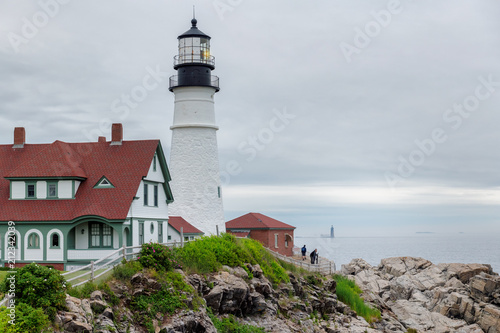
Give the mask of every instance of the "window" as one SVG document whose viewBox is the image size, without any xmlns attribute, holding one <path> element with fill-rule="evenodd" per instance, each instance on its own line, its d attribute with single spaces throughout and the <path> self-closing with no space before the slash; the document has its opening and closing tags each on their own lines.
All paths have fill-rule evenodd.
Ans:
<svg viewBox="0 0 500 333">
<path fill-rule="evenodd" d="M 188 241 L 189 239 L 188 235 L 187 237 L 186 235 L 184 238 L 184 241 Z"/>
<path fill-rule="evenodd" d="M 156 172 L 157 170 L 157 165 L 156 167 L 157 161 L 157 155 L 155 154 L 153 158 L 153 172 Z"/>
<path fill-rule="evenodd" d="M 102 243 L 104 247 L 111 247 L 112 245 L 112 229 L 109 225 L 103 224 L 102 227 Z"/>
<path fill-rule="evenodd" d="M 157 207 L 158 207 L 158 185 L 154 185 L 154 206 Z"/>
<path fill-rule="evenodd" d="M 278 234 L 273 235 L 275 236 L 275 248 L 278 248 Z"/>
<path fill-rule="evenodd" d="M 58 195 L 57 190 L 57 183 L 55 182 L 47 182 L 47 198 L 57 198 Z"/>
<path fill-rule="evenodd" d="M 167 238 L 168 241 L 172 240 L 171 239 L 171 235 L 168 235 Z"/>
<path fill-rule="evenodd" d="M 150 233 L 153 234 L 154 232 L 154 222 L 151 222 L 150 225 Z"/>
<path fill-rule="evenodd" d="M 159 243 L 163 243 L 163 223 L 162 221 L 158 221 L 158 241 Z"/>
<path fill-rule="evenodd" d="M 90 246 L 93 247 L 100 247 L 100 225 L 95 223 L 93 224 L 91 224 L 90 233 L 91 240 L 90 243 L 91 243 Z"/>
<path fill-rule="evenodd" d="M 26 183 L 26 198 L 36 198 L 36 183 Z"/>
<path fill-rule="evenodd" d="M 144 221 L 139 221 L 139 245 L 145 244 L 144 243 Z"/>
<path fill-rule="evenodd" d="M 111 226 L 101 223 L 90 223 L 90 242 L 89 247 L 112 247 L 112 240 L 113 230 Z"/>
<path fill-rule="evenodd" d="M 8 239 L 7 243 L 9 247 L 18 248 L 17 239 L 17 234 L 8 234 Z"/>
<path fill-rule="evenodd" d="M 148 204 L 148 184 L 146 183 L 144 183 L 144 206 L 147 206 Z"/>
<path fill-rule="evenodd" d="M 59 235 L 57 233 L 53 233 L 51 236 L 50 241 L 50 248 L 60 248 L 59 241 Z"/>
<path fill-rule="evenodd" d="M 35 233 L 31 233 L 28 237 L 28 248 L 31 249 L 39 249 L 40 247 L 40 240 L 39 235 Z"/>
<path fill-rule="evenodd" d="M 218 198 L 221 198 L 221 188 L 222 187 L 218 186 Z"/>
</svg>

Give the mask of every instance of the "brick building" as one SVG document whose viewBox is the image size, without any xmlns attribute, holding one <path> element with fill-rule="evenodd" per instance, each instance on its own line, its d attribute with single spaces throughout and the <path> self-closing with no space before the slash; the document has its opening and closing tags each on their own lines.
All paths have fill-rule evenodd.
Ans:
<svg viewBox="0 0 500 333">
<path fill-rule="evenodd" d="M 226 222 L 226 231 L 238 237 L 247 237 L 257 240 L 271 250 L 287 256 L 293 256 L 293 235 L 295 227 L 259 213 L 249 213 Z"/>
</svg>

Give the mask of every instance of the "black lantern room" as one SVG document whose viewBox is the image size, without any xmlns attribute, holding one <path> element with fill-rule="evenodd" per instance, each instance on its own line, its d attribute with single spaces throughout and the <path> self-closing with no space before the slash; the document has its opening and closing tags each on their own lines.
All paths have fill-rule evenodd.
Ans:
<svg viewBox="0 0 500 333">
<path fill-rule="evenodd" d="M 210 54 L 210 39 L 212 38 L 201 31 L 197 28 L 197 21 L 194 17 L 191 22 L 193 26 L 187 31 L 178 37 L 178 54 L 174 58 L 174 68 L 179 73 L 170 78 L 170 91 L 177 87 L 184 86 L 207 86 L 212 87 L 219 91 L 219 80 L 217 76 L 211 75 L 211 71 L 215 68 L 215 57 Z"/>
</svg>

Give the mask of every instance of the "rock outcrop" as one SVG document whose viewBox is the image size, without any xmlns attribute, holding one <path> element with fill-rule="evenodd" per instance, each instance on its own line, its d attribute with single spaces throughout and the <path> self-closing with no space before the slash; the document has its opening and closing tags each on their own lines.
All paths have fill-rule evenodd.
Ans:
<svg viewBox="0 0 500 333">
<path fill-rule="evenodd" d="M 476 333 L 483 332 L 489 333 L 500 332 L 500 277 L 493 272 L 490 265 L 472 264 L 444 264 L 434 265 L 429 261 L 421 258 L 403 257 L 383 259 L 378 267 L 373 267 L 361 259 L 356 259 L 347 265 L 343 265 L 342 273 L 352 278 L 360 287 L 363 291 L 363 297 L 374 304 L 383 311 L 384 316 L 390 316 L 396 319 L 406 329 L 412 328 L 420 332 L 459 332 L 463 333 L 472 332 Z"/>
<path fill-rule="evenodd" d="M 372 266 L 360 258 L 342 267 L 342 274 L 354 280 L 363 291 L 363 298 L 381 310 L 382 320 L 369 324 L 336 298 L 336 282 L 330 277 L 323 278 L 313 275 L 299 276 L 289 273 L 290 282 L 275 286 L 266 278 L 258 265 L 247 264 L 245 268 L 224 266 L 220 272 L 201 276 L 196 274 L 186 276 L 182 271 L 178 271 L 195 292 L 178 291 L 185 306 L 174 313 L 154 313 L 149 317 L 140 316 L 131 310 L 139 297 L 155 295 L 165 287 L 151 275 L 142 272 L 136 274 L 127 282 L 113 281 L 110 285 L 111 291 L 94 291 L 88 299 L 78 299 L 68 295 L 66 301 L 67 310 L 57 314 L 55 323 L 60 332 L 103 333 L 144 333 L 152 330 L 157 333 L 198 332 L 213 333 L 217 332 L 207 308 L 218 318 L 232 317 L 241 323 L 262 327 L 265 332 L 293 333 L 300 332 L 331 333 L 358 333 L 382 332 L 405 333 L 411 328 L 420 332 L 500 333 L 500 277 L 494 273 L 489 265 L 471 264 L 445 264 L 435 265 L 426 259 L 404 257 L 383 259 L 379 266 Z"/>
</svg>

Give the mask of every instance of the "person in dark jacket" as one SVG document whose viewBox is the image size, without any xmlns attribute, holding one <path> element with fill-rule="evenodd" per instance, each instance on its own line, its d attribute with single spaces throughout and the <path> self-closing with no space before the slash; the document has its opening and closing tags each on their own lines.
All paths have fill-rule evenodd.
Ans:
<svg viewBox="0 0 500 333">
<path fill-rule="evenodd" d="M 302 260 L 306 260 L 306 251 L 307 253 L 306 245 L 304 245 L 301 250 L 302 256 Z"/>
<path fill-rule="evenodd" d="M 317 249 L 316 249 L 312 252 L 311 252 L 310 256 L 311 260 L 311 264 L 314 264 L 316 261 Z"/>
</svg>

